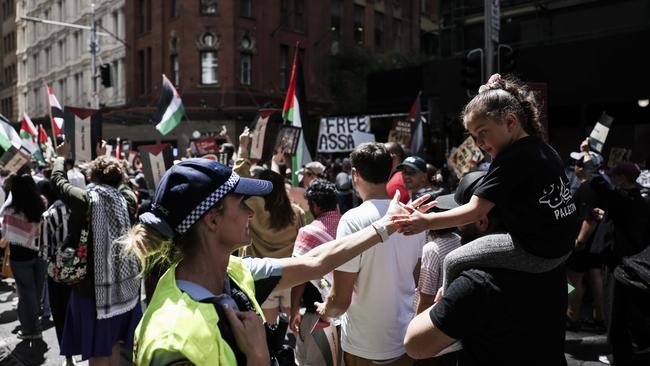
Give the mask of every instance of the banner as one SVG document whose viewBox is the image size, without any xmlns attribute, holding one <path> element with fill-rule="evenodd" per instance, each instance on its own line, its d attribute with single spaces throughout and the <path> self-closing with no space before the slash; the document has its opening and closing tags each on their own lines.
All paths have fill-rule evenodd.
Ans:
<svg viewBox="0 0 650 366">
<path fill-rule="evenodd" d="M 251 134 L 251 145 L 250 158 L 259 160 L 263 158 L 264 154 L 264 149 L 267 131 L 267 127 L 272 114 L 280 110 L 265 109 L 261 109 L 259 113 L 255 126 Z"/>
<path fill-rule="evenodd" d="M 102 141 L 102 116 L 100 111 L 95 109 L 86 109 L 66 106 L 64 109 L 64 132 L 67 139 L 71 145 L 71 158 L 77 161 L 92 161 L 96 156 L 96 147 L 97 143 Z"/>
<path fill-rule="evenodd" d="M 476 144 L 470 135 L 457 149 L 453 150 L 448 160 L 448 164 L 456 175 L 458 179 L 461 179 L 464 175 L 468 173 L 483 160 L 484 156 L 481 150 Z"/>
<path fill-rule="evenodd" d="M 140 145 L 138 148 L 139 154 L 143 167 L 143 172 L 148 185 L 148 189 L 153 191 L 157 187 L 160 180 L 165 173 L 173 164 L 172 148 L 170 144 L 158 144 L 156 145 Z"/>
<path fill-rule="evenodd" d="M 610 128 L 614 119 L 614 117 L 607 115 L 604 111 L 596 124 L 589 137 L 589 145 L 590 149 L 599 153 L 602 154 L 604 145 Z"/>
<path fill-rule="evenodd" d="M 20 150 L 13 146 L 12 146 L 0 156 L 0 164 L 5 169 L 14 174 L 18 172 L 25 164 L 29 163 L 30 159 L 30 155 L 25 151 L 21 149 Z"/>
<path fill-rule="evenodd" d="M 325 117 L 321 118 L 319 132 L 317 152 L 326 153 L 349 152 L 355 149 L 354 133 L 359 132 L 366 133 L 370 132 L 370 118 L 367 116 L 354 116 L 350 117 Z"/>
</svg>

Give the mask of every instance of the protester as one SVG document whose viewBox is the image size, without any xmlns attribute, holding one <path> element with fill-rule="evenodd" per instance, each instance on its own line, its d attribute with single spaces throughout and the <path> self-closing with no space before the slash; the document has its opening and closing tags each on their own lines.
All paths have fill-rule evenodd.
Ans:
<svg viewBox="0 0 650 366">
<path fill-rule="evenodd" d="M 140 289 L 139 267 L 134 257 L 124 255 L 122 246 L 115 240 L 127 233 L 130 226 L 126 200 L 120 194 L 117 189 L 123 178 L 122 166 L 117 160 L 98 152 L 98 158 L 92 161 L 88 167 L 90 185 L 86 191 L 71 185 L 66 178 L 64 167 L 64 158 L 70 153 L 70 145 L 66 141 L 57 148 L 58 157 L 53 164 L 52 184 L 57 194 L 70 210 L 69 234 L 66 245 L 76 245 L 87 238 L 88 242 L 87 253 L 87 275 L 71 289 L 61 346 L 61 354 L 67 356 L 82 354 L 82 359 L 89 359 L 89 365 L 119 365 L 120 343 L 124 343 L 126 347 L 131 347 L 134 330 L 142 315 L 139 301 Z"/>
<path fill-rule="evenodd" d="M 650 244 L 650 208 L 641 195 L 640 188 L 636 182 L 640 172 L 639 166 L 631 162 L 622 162 L 606 173 L 608 177 L 600 176 L 593 178 L 591 184 L 598 195 L 606 216 L 606 220 L 614 225 L 611 239 L 601 251 L 605 269 L 604 286 L 604 302 L 605 318 L 608 334 L 608 341 L 612 350 L 612 363 L 618 365 L 629 365 L 640 364 L 650 346 L 647 341 L 646 332 L 636 326 L 647 323 L 647 313 L 635 311 L 636 307 L 629 307 L 625 302 L 637 291 L 628 289 L 629 285 L 616 279 L 615 272 L 626 260 L 644 251 Z M 641 296 L 639 306 L 646 297 Z M 631 324 L 635 324 L 633 328 L 629 328 Z M 613 185 L 608 182 L 610 178 Z"/>
<path fill-rule="evenodd" d="M 414 274 L 419 268 L 422 249 L 426 241 L 424 233 L 412 236 L 394 235 L 380 245 L 369 250 L 336 269 L 334 273 L 334 283 L 325 303 L 319 304 L 318 311 L 322 316 L 333 317 L 341 316 L 341 347 L 344 352 L 344 361 L 347 366 L 370 365 L 375 361 L 387 365 L 409 365 L 413 362 L 405 353 L 403 340 L 407 325 L 414 314 L 415 288 Z M 384 145 L 379 143 L 366 143 L 359 145 L 351 154 L 353 185 L 365 203 L 346 212 L 341 219 L 337 231 L 337 238 L 342 238 L 370 226 L 387 212 L 390 201 L 386 186 L 392 170 L 391 155 Z"/>
<path fill-rule="evenodd" d="M 575 241 L 576 217 L 576 206 L 570 193 L 562 162 L 555 150 L 543 141 L 538 107 L 533 94 L 525 85 L 514 79 L 502 79 L 499 74 L 494 74 L 478 93 L 465 107 L 463 113 L 464 124 L 481 149 L 491 155 L 493 160 L 486 176 L 470 201 L 462 206 L 442 213 L 426 214 L 416 210 L 411 215 L 396 218 L 402 232 L 413 234 L 424 231 L 464 225 L 476 221 L 496 206 L 512 238 L 510 242 L 500 242 L 488 247 L 485 242 L 477 242 L 464 246 L 446 256 L 443 288 L 465 268 L 474 268 L 484 266 L 515 269 L 535 273 L 548 271 L 563 263 L 569 255 Z"/>
<path fill-rule="evenodd" d="M 351 163 L 349 158 L 344 158 L 341 164 L 341 171 L 336 174 L 334 181 L 336 185 L 339 208 L 340 213 L 343 214 L 353 207 L 353 196 L 354 192 L 352 184 L 351 169 Z"/>
<path fill-rule="evenodd" d="M 430 179 L 426 161 L 420 157 L 416 156 L 409 156 L 401 163 L 396 167 L 396 171 L 401 171 L 404 183 L 409 192 L 411 199 L 416 199 L 426 194 L 430 195 L 430 199 L 433 200 L 443 192 L 443 190 L 437 187 L 435 187 L 431 179 Z"/>
<path fill-rule="evenodd" d="M 400 191 L 401 202 L 405 204 L 409 202 L 410 196 L 409 198 L 408 190 L 405 186 L 402 173 L 397 170 L 397 166 L 404 161 L 406 155 L 401 145 L 395 142 L 388 142 L 384 144 L 386 148 L 390 153 L 391 159 L 392 161 L 391 176 L 387 184 L 387 192 L 390 197 L 393 197 L 396 191 Z"/>
<path fill-rule="evenodd" d="M 171 267 L 161 278 L 154 295 L 136 332 L 136 343 L 134 363 L 138 365 L 165 364 L 186 360 L 196 365 L 233 365 L 238 364 L 269 365 L 269 354 L 265 342 L 261 319 L 262 311 L 260 305 L 272 290 L 282 290 L 321 277 L 346 261 L 374 245 L 395 229 L 392 225 L 384 225 L 389 217 L 382 218 L 375 225 L 348 237 L 324 244 L 299 257 L 278 259 L 264 258 L 240 258 L 229 256 L 235 249 L 251 239 L 247 225 L 253 214 L 244 197 L 269 194 L 272 189 L 271 182 L 241 178 L 221 164 L 203 159 L 190 159 L 177 164 L 167 171 L 156 190 L 152 212 L 140 216 L 140 223 L 131 230 L 127 242 L 145 265 L 161 260 L 170 262 Z M 386 216 L 402 211 L 395 201 Z"/>
<path fill-rule="evenodd" d="M 321 163 L 317 161 L 313 161 L 308 163 L 302 168 L 297 171 L 299 185 L 304 188 L 308 188 L 309 186 L 315 179 L 324 178 L 325 166 Z"/>
<path fill-rule="evenodd" d="M 42 335 L 42 329 L 39 317 L 41 311 L 40 306 L 46 271 L 46 264 L 39 256 L 39 247 L 40 223 L 41 215 L 45 209 L 45 204 L 31 175 L 24 173 L 10 178 L 11 203 L 6 207 L 2 215 L 2 236 L 9 243 L 10 251 L 10 265 L 15 279 L 18 296 L 18 318 L 21 328 L 18 333 L 18 338 L 26 340 L 33 339 L 40 339 Z"/>
<path fill-rule="evenodd" d="M 316 338 L 326 339 L 323 329 L 312 332 L 312 329 L 321 318 L 316 311 L 315 302 L 322 302 L 326 296 L 333 281 L 332 274 L 328 273 L 324 277 L 313 280 L 294 287 L 291 291 L 291 309 L 290 328 L 296 337 L 296 360 L 299 365 L 333 365 L 335 361 L 330 359 L 326 360 L 327 356 L 332 356 L 326 349 L 322 349 L 322 345 Z M 337 229 L 341 216 L 337 210 L 336 189 L 333 183 L 320 179 L 315 179 L 306 190 L 305 196 L 309 204 L 310 210 L 315 218 L 313 222 L 300 229 L 294 247 L 293 256 L 298 257 L 306 254 L 311 250 L 335 239 Z M 304 315 L 300 314 L 301 302 L 306 309 Z"/>
<path fill-rule="evenodd" d="M 270 170 L 260 173 L 259 179 L 269 181 L 273 184 L 273 190 L 263 197 L 251 197 L 247 202 L 248 206 L 252 209 L 255 214 L 250 222 L 252 242 L 246 253 L 258 258 L 281 258 L 290 257 L 293 252 L 295 241 L 299 230 L 305 223 L 304 211 L 299 207 L 291 203 L 284 185 L 284 181 L 280 175 Z M 279 312 L 289 314 L 291 305 L 291 288 L 273 294 L 261 305 L 266 318 L 272 325 L 276 322 Z M 235 164 L 233 171 L 243 177 L 250 178 L 250 162 L 248 158 L 248 149 L 250 141 L 250 132 L 246 129 L 240 137 L 239 157 Z"/>
<path fill-rule="evenodd" d="M 575 175 L 581 183 L 575 194 L 575 199 L 579 221 L 579 231 L 575 243 L 575 248 L 566 263 L 568 281 L 575 289 L 569 295 L 567 314 L 567 329 L 575 331 L 581 329 L 581 309 L 585 292 L 583 281 L 588 282 L 593 300 L 593 317 L 596 327 L 604 332 L 603 315 L 603 297 L 601 267 L 601 262 L 599 256 L 591 252 L 591 246 L 596 229 L 597 223 L 592 210 L 597 207 L 597 197 L 590 184 L 585 167 L 584 158 L 582 158 L 575 163 Z"/>
<path fill-rule="evenodd" d="M 58 199 L 53 189 L 52 196 L 53 201 L 49 207 L 42 215 L 40 226 L 40 243 L 41 257 L 46 261 L 53 259 L 56 254 L 57 249 L 63 244 L 68 236 L 68 223 L 70 216 L 70 211 L 62 200 Z M 65 320 L 70 292 L 69 286 L 57 283 L 52 278 L 48 276 L 46 285 L 48 290 L 48 298 L 52 316 L 54 323 L 58 343 L 60 349 L 62 343 Z M 66 356 L 65 366 L 75 365 L 72 356 Z M 82 186 L 85 187 L 85 181 Z"/>
<path fill-rule="evenodd" d="M 404 342 L 408 353 L 412 358 L 421 359 L 435 356 L 458 340 L 462 340 L 462 350 L 435 358 L 443 359 L 452 365 L 540 365 L 566 365 L 564 354 L 565 333 L 563 316 L 566 309 L 566 282 L 563 266 L 561 266 L 549 272 L 538 274 L 518 272 L 512 270 L 476 267 L 465 270 L 451 282 L 440 301 L 414 318 L 409 325 Z M 498 241 L 510 241 L 499 215 L 493 209 L 472 223 L 459 228 L 463 243 L 471 244 L 483 240 L 486 244 L 499 245 Z M 480 186 L 483 173 L 470 173 L 462 179 L 453 199 L 457 207 L 468 203 Z"/>
</svg>

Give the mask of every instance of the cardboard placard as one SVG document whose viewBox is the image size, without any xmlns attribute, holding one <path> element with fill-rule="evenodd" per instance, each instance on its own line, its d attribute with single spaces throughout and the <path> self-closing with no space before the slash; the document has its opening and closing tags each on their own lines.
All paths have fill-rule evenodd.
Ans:
<svg viewBox="0 0 650 366">
<path fill-rule="evenodd" d="M 77 161 L 90 161 L 96 158 L 96 147 L 97 143 L 102 141 L 102 115 L 100 110 L 80 108 L 64 106 L 64 124 L 65 134 L 71 146 L 71 158 Z"/>
<path fill-rule="evenodd" d="M 459 180 L 466 174 L 470 172 L 477 164 L 483 160 L 484 154 L 476 144 L 470 135 L 457 149 L 455 149 L 448 159 L 448 164 L 456 175 Z"/>
<path fill-rule="evenodd" d="M 173 165 L 172 146 L 169 144 L 156 144 L 154 145 L 140 145 L 138 148 L 140 160 L 143 165 L 143 171 L 149 190 L 155 190 L 160 180 L 167 170 Z"/>
<path fill-rule="evenodd" d="M 280 130 L 277 136 L 275 147 L 275 151 L 281 150 L 284 154 L 293 156 L 296 152 L 298 145 L 300 135 L 301 131 L 301 128 L 287 125 L 284 125 Z"/>
<path fill-rule="evenodd" d="M 596 124 L 589 137 L 589 143 L 590 149 L 597 152 L 602 154 L 604 145 L 610 129 L 614 119 L 614 117 L 607 115 L 604 111 Z"/>
<path fill-rule="evenodd" d="M 412 135 L 412 123 L 408 121 L 400 120 L 394 121 L 393 127 L 390 131 L 388 137 L 388 142 L 394 142 L 404 146 L 410 147 Z"/>
<path fill-rule="evenodd" d="M 355 149 L 354 132 L 370 133 L 370 118 L 367 116 L 351 116 L 347 117 L 343 117 L 325 117 L 321 118 L 320 122 L 317 151 L 324 153 L 349 152 Z"/>
<path fill-rule="evenodd" d="M 0 163 L 5 169 L 14 174 L 30 161 L 30 155 L 22 149 L 17 149 L 13 145 L 9 149 L 4 152 L 0 158 Z"/>
</svg>

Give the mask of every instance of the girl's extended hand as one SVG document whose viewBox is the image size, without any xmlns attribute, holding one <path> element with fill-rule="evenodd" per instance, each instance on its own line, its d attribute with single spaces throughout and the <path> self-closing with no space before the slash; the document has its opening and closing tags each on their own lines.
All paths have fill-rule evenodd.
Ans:
<svg viewBox="0 0 650 366">
<path fill-rule="evenodd" d="M 426 230 L 430 227 L 428 221 L 431 214 L 425 214 L 428 210 L 437 205 L 437 201 L 434 201 L 424 204 L 430 197 L 430 195 L 425 195 L 406 205 L 402 205 L 403 210 L 411 214 L 403 214 L 393 215 L 391 218 L 392 222 L 398 226 L 398 232 L 408 235 L 412 235 L 417 234 Z"/>
</svg>

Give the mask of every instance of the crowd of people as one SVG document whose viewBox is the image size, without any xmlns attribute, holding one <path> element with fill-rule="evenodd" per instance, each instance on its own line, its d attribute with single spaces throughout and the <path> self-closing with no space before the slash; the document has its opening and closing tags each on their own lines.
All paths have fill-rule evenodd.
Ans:
<svg viewBox="0 0 650 366">
<path fill-rule="evenodd" d="M 650 362 L 650 210 L 648 189 L 637 182 L 642 172 L 637 164 L 625 160 L 608 169 L 602 156 L 591 150 L 587 139 L 565 160 L 544 141 L 535 96 L 519 80 L 493 75 L 463 110 L 461 122 L 488 157 L 489 168 L 466 173 L 457 184 L 447 184 L 445 166 L 435 167 L 420 156 L 410 155 L 398 143 L 367 143 L 357 146 L 347 158 L 312 161 L 296 172 L 300 187 L 291 186 L 284 154 L 276 154 L 266 165 L 249 157 L 250 131 L 246 128 L 235 145 L 227 139 L 229 165 L 202 158 L 182 159 L 169 168 L 156 187 L 147 187 L 141 166 L 108 157 L 100 144 L 95 161 L 79 165 L 68 159 L 70 146 L 63 141 L 51 166 L 27 166 L 11 176 L 3 172 L 2 239 L 18 295 L 19 338 L 28 341 L 42 337 L 42 320 L 53 317 L 61 354 L 70 366 L 78 355 L 92 365 L 119 365 L 122 351 L 131 349 L 133 365 L 564 365 L 565 330 L 587 328 L 607 333 L 611 354 L 606 361 L 616 365 L 641 365 Z M 296 343 L 286 341 L 291 333 Z"/>
</svg>

